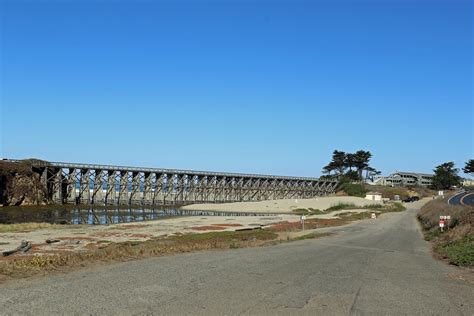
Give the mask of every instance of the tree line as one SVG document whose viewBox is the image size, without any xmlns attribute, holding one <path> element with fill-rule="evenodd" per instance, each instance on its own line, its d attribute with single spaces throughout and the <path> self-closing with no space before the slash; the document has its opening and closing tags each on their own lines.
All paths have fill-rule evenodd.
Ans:
<svg viewBox="0 0 474 316">
<path fill-rule="evenodd" d="M 375 175 L 381 174 L 381 172 L 370 166 L 370 160 L 372 157 L 371 151 L 359 150 L 354 153 L 347 153 L 343 151 L 334 150 L 331 160 L 328 165 L 324 166 L 322 172 L 327 177 L 343 177 L 355 181 L 362 181 L 364 178 L 364 170 L 365 172 L 365 179 L 371 178 L 372 180 Z"/>
<path fill-rule="evenodd" d="M 462 178 L 458 175 L 459 169 L 455 167 L 454 162 L 447 162 L 440 165 L 436 166 L 434 170 L 433 182 L 432 187 L 438 190 L 445 189 L 449 189 L 454 186 L 458 186 L 462 183 Z M 462 169 L 465 174 L 474 174 L 474 160 L 470 158 L 470 160 L 466 162 L 464 168 Z"/>
<path fill-rule="evenodd" d="M 369 165 L 372 157 L 371 151 L 359 150 L 354 153 L 346 152 L 334 149 L 331 161 L 325 166 L 323 168 L 322 172 L 326 178 L 337 177 L 344 181 L 361 181 L 369 179 L 373 181 L 374 177 L 382 173 Z M 463 179 L 458 175 L 459 169 L 455 167 L 454 162 L 446 162 L 435 167 L 434 172 L 432 188 L 437 190 L 448 189 L 454 186 L 459 186 Z M 465 174 L 474 174 L 474 160 L 472 159 L 466 162 L 464 168 L 462 169 Z"/>
</svg>

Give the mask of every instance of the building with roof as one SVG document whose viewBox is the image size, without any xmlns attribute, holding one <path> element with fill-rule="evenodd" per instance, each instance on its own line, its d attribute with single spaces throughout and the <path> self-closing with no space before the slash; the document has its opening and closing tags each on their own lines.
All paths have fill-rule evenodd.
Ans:
<svg viewBox="0 0 474 316">
<path fill-rule="evenodd" d="M 375 201 L 382 201 L 382 193 L 378 192 L 367 192 L 365 198 L 365 199 Z"/>
<path fill-rule="evenodd" d="M 434 175 L 432 174 L 419 173 L 409 172 L 403 172 L 397 171 L 392 174 L 388 176 L 384 177 L 384 176 L 376 178 L 371 184 L 376 185 L 389 186 L 393 187 L 402 186 L 420 186 L 427 187 L 432 185 L 432 179 Z"/>
<path fill-rule="evenodd" d="M 473 179 L 465 178 L 463 179 L 462 180 L 462 186 L 465 187 L 473 187 L 474 185 L 474 181 Z"/>
</svg>

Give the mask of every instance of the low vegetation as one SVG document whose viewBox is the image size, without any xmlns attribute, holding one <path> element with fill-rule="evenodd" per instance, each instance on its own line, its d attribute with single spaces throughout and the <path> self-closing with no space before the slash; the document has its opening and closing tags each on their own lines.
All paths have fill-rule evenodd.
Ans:
<svg viewBox="0 0 474 316">
<path fill-rule="evenodd" d="M 196 234 L 181 234 L 156 238 L 146 241 L 132 241 L 116 243 L 105 240 L 100 240 L 85 252 L 77 252 L 59 251 L 55 254 L 35 256 L 13 256 L 0 260 L 0 280 L 15 277 L 26 277 L 53 271 L 60 271 L 82 266 L 107 262 L 117 262 L 170 254 L 212 249 L 229 249 L 258 246 L 282 242 L 279 232 L 301 231 L 301 222 L 283 222 L 264 230 L 255 230 L 211 232 Z M 371 217 L 369 212 L 342 214 L 341 218 L 325 219 L 311 218 L 305 221 L 305 229 L 311 229 L 343 225 L 352 221 Z M 17 231 L 47 228 L 58 228 L 63 226 L 40 223 L 31 223 L 27 224 L 0 225 L 0 232 Z M 317 238 L 330 235 L 330 233 L 312 233 L 287 240 L 297 240 Z M 384 208 L 378 208 L 377 212 L 400 210 L 397 205 Z M 305 209 L 311 215 L 322 211 L 314 209 Z"/>
<path fill-rule="evenodd" d="M 21 257 L 12 257 L 11 259 L 0 261 L 0 278 L 19 277 L 26 277 L 50 271 L 83 266 L 87 264 L 124 261 L 168 254 L 172 254 L 211 249 L 227 249 L 259 246 L 269 242 L 273 242 L 277 241 L 278 235 L 274 232 L 263 230 L 252 230 L 248 231 L 222 232 L 213 232 L 198 234 L 188 234 L 173 236 L 166 238 L 158 238 L 144 242 L 102 243 L 96 249 L 81 253 L 62 252 L 54 255 Z"/>
<path fill-rule="evenodd" d="M 381 186 L 365 185 L 365 188 L 370 191 L 373 191 L 381 193 L 383 198 L 393 200 L 397 196 L 402 200 L 412 196 L 417 196 L 421 198 L 426 197 L 430 197 L 437 194 L 437 192 L 425 187 L 416 187 L 418 186 L 410 187 L 395 187 Z"/>
<path fill-rule="evenodd" d="M 350 196 L 361 197 L 365 197 L 365 196 L 368 191 L 362 184 L 346 182 L 341 184 L 341 190 L 345 193 Z"/>
<path fill-rule="evenodd" d="M 404 211 L 406 210 L 405 206 L 402 205 L 404 204 L 397 202 L 393 203 L 391 203 L 382 211 L 385 212 L 399 212 Z"/>
<path fill-rule="evenodd" d="M 348 221 L 353 221 L 367 219 L 371 218 L 371 213 L 373 212 L 349 212 L 345 213 L 340 213 L 339 215 L 343 220 Z"/>
<path fill-rule="evenodd" d="M 434 252 L 442 258 L 453 264 L 468 267 L 474 267 L 474 208 L 467 206 L 455 206 L 449 205 L 442 199 L 437 199 L 430 202 L 423 206 L 418 215 L 418 218 L 423 229 L 424 229 L 425 239 L 432 242 Z M 452 217 L 447 221 L 443 232 L 439 227 L 439 215 L 448 215 Z"/>
<path fill-rule="evenodd" d="M 271 240 L 277 238 L 277 236 L 275 233 L 264 230 L 247 230 L 245 231 L 234 231 L 214 232 L 210 232 L 198 234 L 182 234 L 174 235 L 168 238 L 168 240 L 176 241 L 181 242 L 197 242 L 201 241 L 214 242 L 239 241 L 257 240 Z"/>
<path fill-rule="evenodd" d="M 300 208 L 292 210 L 292 214 L 293 213 L 297 215 L 317 215 L 324 214 L 326 213 L 318 209 L 308 208 L 309 209 L 303 208 Z"/>
<path fill-rule="evenodd" d="M 31 231 L 41 229 L 55 229 L 61 227 L 61 225 L 57 225 L 46 223 L 20 223 L 16 224 L 0 224 L 0 233 L 18 232 L 25 231 Z"/>
<path fill-rule="evenodd" d="M 337 204 L 332 206 L 325 210 L 328 211 L 334 211 L 346 209 L 353 209 L 357 208 L 355 204 L 353 203 L 339 203 Z"/>
<path fill-rule="evenodd" d="M 450 262 L 456 265 L 472 267 L 474 263 L 474 238 L 471 236 L 466 236 L 458 240 L 440 245 L 437 249 L 440 254 L 444 257 L 449 258 Z"/>
<path fill-rule="evenodd" d="M 333 235 L 335 233 L 331 233 L 327 232 L 325 233 L 311 233 L 300 236 L 293 238 L 293 240 L 299 240 L 314 239 L 329 236 Z"/>
<path fill-rule="evenodd" d="M 391 212 L 391 211 L 395 211 L 391 209 L 393 208 L 398 209 L 400 206 L 404 209 L 403 205 L 400 203 L 388 204 L 370 204 L 362 206 L 357 206 L 353 203 L 338 203 L 328 208 L 326 211 L 335 211 L 347 209 L 380 209 L 384 208 Z M 397 204 L 397 206 L 393 205 Z"/>
</svg>

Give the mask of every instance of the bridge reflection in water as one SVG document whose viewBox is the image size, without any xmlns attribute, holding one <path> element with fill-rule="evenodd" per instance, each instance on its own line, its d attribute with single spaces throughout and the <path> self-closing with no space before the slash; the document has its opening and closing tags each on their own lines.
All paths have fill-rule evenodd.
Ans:
<svg viewBox="0 0 474 316">
<path fill-rule="evenodd" d="M 257 216 L 257 213 L 206 211 L 194 211 L 175 209 L 163 209 L 159 210 L 149 209 L 130 209 L 126 210 L 122 209 L 112 210 L 77 209 L 70 213 L 71 217 L 70 224 L 90 224 L 99 225 L 138 222 L 154 220 L 164 218 L 182 216 Z M 271 214 L 263 214 L 259 213 L 258 216 L 275 216 Z"/>
<path fill-rule="evenodd" d="M 4 208 L 0 214 L 0 223 L 11 224 L 16 223 L 39 222 L 45 222 L 55 224 L 66 224 L 79 225 L 83 224 L 90 225 L 102 225 L 124 223 L 140 222 L 163 219 L 171 217 L 186 216 L 274 216 L 274 214 L 260 214 L 255 213 L 208 211 L 194 211 L 171 208 L 151 209 L 153 208 L 136 208 L 98 209 L 90 207 L 72 208 L 67 209 L 63 208 L 47 207 L 29 207 L 25 208 L 17 207 Z"/>
</svg>

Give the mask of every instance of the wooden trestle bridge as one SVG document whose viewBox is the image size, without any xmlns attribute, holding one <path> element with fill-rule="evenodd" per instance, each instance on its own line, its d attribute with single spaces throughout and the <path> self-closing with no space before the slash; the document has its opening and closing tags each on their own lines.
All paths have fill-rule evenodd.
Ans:
<svg viewBox="0 0 474 316">
<path fill-rule="evenodd" d="M 338 180 L 298 177 L 197 171 L 103 165 L 57 162 L 32 161 L 33 171 L 40 173 L 42 183 L 46 186 L 51 199 L 57 203 L 89 204 L 106 205 L 154 205 L 177 204 L 232 202 L 241 201 L 254 201 L 276 199 L 308 198 L 330 194 L 334 192 L 338 184 Z"/>
</svg>

